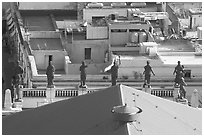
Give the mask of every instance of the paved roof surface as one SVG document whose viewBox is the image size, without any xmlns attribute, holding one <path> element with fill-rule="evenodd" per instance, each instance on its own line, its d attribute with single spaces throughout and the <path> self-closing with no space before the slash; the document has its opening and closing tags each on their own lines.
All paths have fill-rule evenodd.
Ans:
<svg viewBox="0 0 204 137">
<path fill-rule="evenodd" d="M 25 134 L 29 135 L 36 134 L 45 134 L 49 135 L 64 134 L 79 134 L 111 135 L 115 134 L 126 135 L 136 134 L 151 135 L 163 134 L 164 135 L 182 135 L 201 134 L 202 120 L 202 112 L 201 110 L 180 104 L 154 96 L 138 90 L 122 85 L 117 85 L 117 86 L 108 88 L 100 91 L 80 96 L 70 99 L 50 104 L 37 108 L 14 114 L 7 117 L 3 118 L 2 123 L 3 121 L 2 128 L 3 134 Z M 137 121 L 130 123 L 122 123 L 114 120 L 111 110 L 115 106 L 122 105 L 126 104 L 131 107 L 139 107 L 143 110 L 138 116 Z"/>
</svg>

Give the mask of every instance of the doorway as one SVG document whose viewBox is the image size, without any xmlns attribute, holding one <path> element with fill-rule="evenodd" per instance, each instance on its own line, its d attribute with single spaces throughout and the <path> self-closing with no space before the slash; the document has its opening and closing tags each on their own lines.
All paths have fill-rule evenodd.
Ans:
<svg viewBox="0 0 204 137">
<path fill-rule="evenodd" d="M 52 61 L 53 64 L 53 55 L 45 55 L 44 66 L 46 70 L 50 60 L 51 61 Z"/>
<path fill-rule="evenodd" d="M 85 48 L 85 60 L 91 60 L 91 48 Z"/>
</svg>

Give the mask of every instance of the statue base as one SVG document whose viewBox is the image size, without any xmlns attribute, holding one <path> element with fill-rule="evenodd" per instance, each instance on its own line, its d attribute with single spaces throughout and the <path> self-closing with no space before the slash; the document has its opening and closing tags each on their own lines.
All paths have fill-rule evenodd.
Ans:
<svg viewBox="0 0 204 137">
<path fill-rule="evenodd" d="M 55 85 L 47 85 L 47 88 L 55 88 Z"/>
<path fill-rule="evenodd" d="M 78 88 L 88 88 L 88 86 L 86 85 L 79 85 Z"/>
</svg>

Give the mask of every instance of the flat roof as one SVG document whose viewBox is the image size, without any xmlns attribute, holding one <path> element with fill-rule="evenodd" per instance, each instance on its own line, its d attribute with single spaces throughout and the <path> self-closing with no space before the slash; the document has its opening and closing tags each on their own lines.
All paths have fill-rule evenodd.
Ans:
<svg viewBox="0 0 204 137">
<path fill-rule="evenodd" d="M 32 50 L 63 50 L 62 44 L 60 38 L 31 38 L 30 41 L 30 45 Z"/>
<path fill-rule="evenodd" d="M 163 62 L 165 65 L 177 65 L 177 62 L 178 60 L 181 61 L 182 65 L 202 65 L 202 56 L 198 56 L 192 55 L 187 56 L 183 55 L 184 56 L 180 55 L 171 55 L 173 56 L 169 55 L 171 56 L 168 55 L 164 56 L 166 55 L 162 55 L 161 57 L 160 55 L 160 58 Z"/>
</svg>

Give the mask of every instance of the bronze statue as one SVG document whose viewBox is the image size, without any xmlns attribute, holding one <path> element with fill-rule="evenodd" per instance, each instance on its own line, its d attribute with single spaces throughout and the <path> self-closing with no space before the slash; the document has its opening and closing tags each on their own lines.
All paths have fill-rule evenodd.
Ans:
<svg viewBox="0 0 204 137">
<path fill-rule="evenodd" d="M 50 88 L 54 86 L 53 82 L 54 76 L 55 68 L 52 64 L 52 61 L 49 61 L 49 64 L 46 71 L 47 79 L 48 84 L 47 87 L 51 87 Z"/>
</svg>

